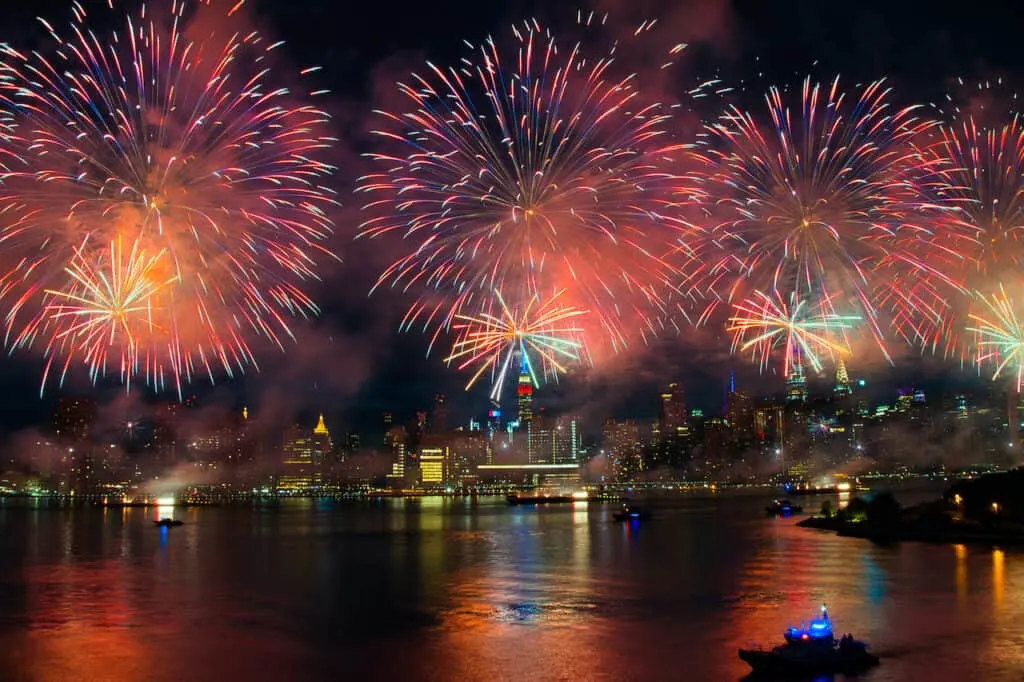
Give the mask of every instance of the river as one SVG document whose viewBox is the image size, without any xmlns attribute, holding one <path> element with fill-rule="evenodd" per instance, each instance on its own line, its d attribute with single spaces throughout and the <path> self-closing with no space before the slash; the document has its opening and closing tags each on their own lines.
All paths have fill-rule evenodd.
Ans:
<svg viewBox="0 0 1024 682">
<path fill-rule="evenodd" d="M 245 506 L 173 510 L 186 525 L 163 530 L 153 526 L 154 509 L 34 509 L 0 504 L 0 678 L 4 680 L 476 680 L 585 681 L 740 680 L 746 671 L 735 650 L 752 642 L 775 643 L 786 626 L 814 614 L 825 601 L 839 633 L 850 631 L 870 642 L 884 661 L 862 681 L 1020 681 L 1024 676 L 1024 556 L 1019 550 L 907 543 L 888 547 L 795 527 L 794 520 L 765 518 L 766 495 L 718 495 L 681 497 L 658 505 L 655 518 L 635 525 L 613 523 L 610 506 L 596 503 L 536 509 L 506 506 L 501 500 L 424 499 L 358 503 L 301 500 L 270 507 Z"/>
</svg>

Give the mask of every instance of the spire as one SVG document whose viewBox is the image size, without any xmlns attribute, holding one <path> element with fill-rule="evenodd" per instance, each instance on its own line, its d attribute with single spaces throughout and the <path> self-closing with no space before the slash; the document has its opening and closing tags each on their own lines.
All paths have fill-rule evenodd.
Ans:
<svg viewBox="0 0 1024 682">
<path fill-rule="evenodd" d="M 805 402 L 807 398 L 807 382 L 804 374 L 801 356 L 798 349 L 794 349 L 788 376 L 786 377 L 787 399 L 788 402 Z"/>
<path fill-rule="evenodd" d="M 329 435 L 329 432 L 325 424 L 322 412 L 319 416 L 318 422 L 313 431 L 314 434 L 319 435 Z"/>
<path fill-rule="evenodd" d="M 849 395 L 852 391 L 846 366 L 842 358 L 840 358 L 836 366 L 834 392 L 838 395 Z"/>
</svg>

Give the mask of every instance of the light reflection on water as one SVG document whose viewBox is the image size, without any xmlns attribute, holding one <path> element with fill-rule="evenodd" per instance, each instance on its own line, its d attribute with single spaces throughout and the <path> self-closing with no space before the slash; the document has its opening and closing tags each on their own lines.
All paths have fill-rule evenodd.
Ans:
<svg viewBox="0 0 1024 682">
<path fill-rule="evenodd" d="M 609 520 L 614 504 L 515 509 L 494 501 L 423 499 L 356 505 L 303 501 L 268 507 L 176 510 L 185 526 L 155 529 L 146 510 L 0 510 L 0 667 L 18 680 L 397 679 L 736 680 L 746 672 L 735 650 L 752 642 L 775 643 L 785 626 L 812 615 L 825 600 L 840 632 L 851 631 L 873 643 L 884 663 L 861 680 L 1020 680 L 1024 664 L 1024 636 L 1019 634 L 1024 611 L 1024 555 L 1017 550 L 917 544 L 883 546 L 794 527 L 795 519 L 765 519 L 764 499 L 719 496 L 661 507 L 650 522 L 623 525 Z"/>
</svg>

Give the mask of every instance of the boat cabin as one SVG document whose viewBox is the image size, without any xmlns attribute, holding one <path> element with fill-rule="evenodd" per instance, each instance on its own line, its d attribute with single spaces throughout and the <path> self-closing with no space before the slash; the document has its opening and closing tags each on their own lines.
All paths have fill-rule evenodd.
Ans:
<svg viewBox="0 0 1024 682">
<path fill-rule="evenodd" d="M 823 604 L 820 618 L 811 620 L 806 626 L 788 628 L 784 635 L 786 642 L 790 644 L 826 644 L 831 647 L 835 642 L 831 623 L 829 619 L 826 608 Z"/>
</svg>

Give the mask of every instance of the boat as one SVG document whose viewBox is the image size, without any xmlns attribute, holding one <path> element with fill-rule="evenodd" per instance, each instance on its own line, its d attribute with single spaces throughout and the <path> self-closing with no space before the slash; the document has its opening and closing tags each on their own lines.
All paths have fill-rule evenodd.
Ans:
<svg viewBox="0 0 1024 682">
<path fill-rule="evenodd" d="M 508 504 L 515 506 L 526 506 L 571 503 L 583 498 L 578 498 L 572 495 L 554 494 L 545 494 L 531 494 L 525 495 L 515 494 L 511 494 L 506 497 Z"/>
<path fill-rule="evenodd" d="M 784 633 L 785 643 L 769 650 L 761 649 L 739 649 L 739 658 L 751 666 L 755 674 L 785 675 L 789 676 L 845 674 L 860 672 L 879 663 L 879 658 L 868 652 L 868 645 L 848 634 L 836 640 L 826 608 L 823 604 L 820 617 L 812 620 L 807 627 L 791 627 Z"/>
<path fill-rule="evenodd" d="M 167 518 L 163 518 L 158 520 L 154 520 L 154 524 L 160 527 L 174 527 L 183 525 L 183 521 Z"/>
<path fill-rule="evenodd" d="M 623 505 L 621 509 L 613 513 L 614 520 L 624 522 L 644 520 L 651 518 L 651 513 L 647 510 L 627 503 Z"/>
<path fill-rule="evenodd" d="M 802 507 L 794 504 L 787 499 L 777 499 L 765 508 L 766 512 L 769 516 L 788 516 L 792 514 L 802 512 Z"/>
</svg>

